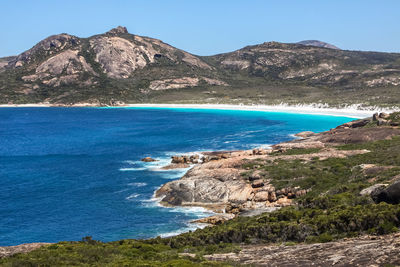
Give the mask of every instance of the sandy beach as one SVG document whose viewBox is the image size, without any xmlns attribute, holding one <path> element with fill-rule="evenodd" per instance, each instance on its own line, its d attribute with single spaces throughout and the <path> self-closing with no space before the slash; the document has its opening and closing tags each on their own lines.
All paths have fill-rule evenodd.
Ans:
<svg viewBox="0 0 400 267">
<path fill-rule="evenodd" d="M 314 105 L 288 105 L 284 104 L 278 105 L 239 105 L 217 104 L 127 104 L 126 107 L 170 108 L 210 109 L 231 110 L 257 111 L 274 112 L 281 112 L 292 113 L 309 114 L 322 115 L 337 116 L 341 116 L 355 118 L 363 118 L 368 117 L 377 112 L 392 112 L 396 109 L 387 109 L 376 107 L 370 107 L 361 109 L 358 105 L 349 106 L 343 109 L 337 108 L 331 108 L 322 106 Z"/>
<path fill-rule="evenodd" d="M 343 108 L 332 108 L 326 105 L 320 104 L 307 104 L 289 105 L 285 104 L 273 105 L 243 105 L 221 104 L 124 104 L 126 105 L 112 106 L 114 108 L 123 108 L 127 107 L 136 108 L 173 108 L 196 109 L 207 109 L 230 110 L 257 111 L 293 113 L 306 114 L 337 116 L 341 116 L 355 118 L 363 118 L 368 117 L 377 112 L 385 112 L 390 113 L 399 110 L 398 108 L 365 107 L 360 105 L 350 105 Z M 70 106 L 65 105 L 44 104 L 41 103 L 37 104 L 6 104 L 0 105 L 0 108 L 21 107 L 97 107 L 99 106 L 88 103 L 75 104 Z"/>
</svg>

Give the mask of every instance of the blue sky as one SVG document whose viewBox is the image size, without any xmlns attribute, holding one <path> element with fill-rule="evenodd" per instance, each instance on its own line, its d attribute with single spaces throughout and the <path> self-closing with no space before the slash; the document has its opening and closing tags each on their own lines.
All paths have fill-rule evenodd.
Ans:
<svg viewBox="0 0 400 267">
<path fill-rule="evenodd" d="M 333 44 L 343 49 L 377 51 L 400 52 L 400 0 L 394 0 L 278 0 L 280 1 L 238 0 L 144 0 L 140 1 L 116 0 L 110 1 L 96 0 L 70 0 L 66 1 L 44 0 L 0 0 L 0 56 L 15 55 L 29 48 L 42 39 L 50 35 L 64 32 L 81 37 L 85 37 L 104 32 L 118 25 L 126 26 L 130 33 L 158 38 L 172 45 L 198 55 L 210 55 L 235 50 L 244 46 L 268 41 L 293 42 L 310 39 L 322 40 Z"/>
</svg>

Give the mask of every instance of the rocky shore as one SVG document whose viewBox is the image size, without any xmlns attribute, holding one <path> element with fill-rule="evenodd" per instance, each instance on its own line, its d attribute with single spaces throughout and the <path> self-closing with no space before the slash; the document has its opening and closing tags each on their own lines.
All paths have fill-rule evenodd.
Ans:
<svg viewBox="0 0 400 267">
<path fill-rule="evenodd" d="M 256 210 L 265 210 L 292 205 L 293 200 L 310 192 L 313 188 L 287 187 L 275 187 L 272 183 L 268 173 L 260 169 L 262 163 L 280 160 L 291 160 L 310 161 L 316 158 L 321 160 L 329 158 L 344 158 L 349 156 L 370 152 L 366 150 L 341 150 L 334 147 L 343 144 L 355 144 L 370 141 L 388 139 L 396 135 L 400 135 L 400 130 L 396 121 L 391 121 L 387 113 L 376 114 L 371 118 L 358 120 L 347 123 L 325 132 L 320 133 L 304 132 L 297 134 L 300 139 L 274 145 L 268 149 L 257 148 L 252 150 L 240 151 L 234 151 L 206 152 L 201 155 L 181 156 L 173 156 L 171 164 L 167 168 L 195 165 L 180 179 L 168 182 L 155 192 L 156 197 L 161 198 L 161 204 L 167 206 L 201 206 L 222 214 L 227 213 L 236 215 L 240 214 L 253 213 L 257 214 Z M 225 215 L 209 220 L 219 222 L 226 219 Z M 302 150 L 308 152 L 296 154 L 291 151 Z M 260 165 L 246 163 L 259 161 Z M 378 127 L 365 127 L 369 125 Z"/>
</svg>

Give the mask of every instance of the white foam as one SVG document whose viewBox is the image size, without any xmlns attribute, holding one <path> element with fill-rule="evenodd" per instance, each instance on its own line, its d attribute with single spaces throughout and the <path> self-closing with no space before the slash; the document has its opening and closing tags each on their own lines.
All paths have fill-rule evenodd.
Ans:
<svg viewBox="0 0 400 267">
<path fill-rule="evenodd" d="M 227 141 L 223 142 L 226 144 L 233 143 L 237 143 L 240 141 L 236 140 L 230 140 L 232 141 Z"/>
<path fill-rule="evenodd" d="M 175 236 L 189 231 L 193 231 L 197 229 L 201 229 L 209 225 L 205 224 L 195 223 L 187 223 L 187 226 L 183 228 L 179 229 L 175 231 L 164 233 L 163 233 L 158 236 L 162 237 L 162 238 Z"/>
<path fill-rule="evenodd" d="M 248 147 L 252 149 L 255 148 L 270 149 L 271 149 L 271 144 L 249 144 Z"/>
<path fill-rule="evenodd" d="M 135 168 L 121 168 L 118 170 L 123 171 L 138 171 L 145 170 L 148 168 L 142 167 L 139 167 Z"/>
<path fill-rule="evenodd" d="M 302 137 L 297 136 L 294 134 L 289 134 L 288 136 L 295 139 L 302 139 Z"/>
<path fill-rule="evenodd" d="M 186 215 L 194 215 L 199 218 L 210 216 L 214 214 L 216 214 L 215 213 L 202 207 L 170 207 L 172 208 L 168 208 L 170 213 L 171 212 L 179 213 L 183 213 Z"/>
<path fill-rule="evenodd" d="M 137 182 L 133 183 L 129 183 L 128 185 L 136 187 L 142 187 L 147 185 L 147 183 L 141 182 Z"/>
<path fill-rule="evenodd" d="M 170 180 L 172 179 L 176 179 L 180 178 L 186 174 L 186 173 L 191 167 L 183 169 L 165 170 L 159 170 L 160 172 L 161 178 Z"/>
<path fill-rule="evenodd" d="M 140 196 L 140 194 L 132 194 L 127 197 L 125 198 L 128 200 L 136 198 Z"/>
</svg>

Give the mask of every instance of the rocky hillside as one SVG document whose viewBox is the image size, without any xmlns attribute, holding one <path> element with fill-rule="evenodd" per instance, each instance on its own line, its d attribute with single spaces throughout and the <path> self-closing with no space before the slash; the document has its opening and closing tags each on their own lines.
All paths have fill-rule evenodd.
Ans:
<svg viewBox="0 0 400 267">
<path fill-rule="evenodd" d="M 129 34 L 126 28 L 120 26 L 104 34 L 93 36 L 89 38 L 80 38 L 66 34 L 53 35 L 43 40 L 30 49 L 15 57 L 2 58 L 0 64 L 1 78 L 0 82 L 2 99 L 3 103 L 12 102 L 34 102 L 47 101 L 53 103 L 74 103 L 82 101 L 87 101 L 97 104 L 114 100 L 139 100 L 141 95 L 150 90 L 156 91 L 197 86 L 201 84 L 210 85 L 225 85 L 225 82 L 215 79 L 213 73 L 215 69 L 199 58 L 155 39 Z"/>
<path fill-rule="evenodd" d="M 342 87 L 349 89 L 388 86 L 400 86 L 400 54 L 395 54 L 371 52 L 363 52 L 332 49 L 312 45 L 292 44 L 286 44 L 274 42 L 267 42 L 259 45 L 249 46 L 233 52 L 215 56 L 213 57 L 221 68 L 236 71 L 241 71 L 252 77 L 261 77 L 270 82 L 277 81 L 283 82 L 302 83 L 312 86 Z"/>
<path fill-rule="evenodd" d="M 334 49 L 341 49 L 331 44 L 324 42 L 323 42 L 316 40 L 305 40 L 303 41 L 298 42 L 298 44 L 306 45 L 311 46 L 327 48 Z"/>
<path fill-rule="evenodd" d="M 14 103 L 32 103 L 47 102 L 55 104 L 73 104 L 86 102 L 96 105 L 107 104 L 151 102 L 175 102 L 196 103 L 200 102 L 225 103 L 301 103 L 324 102 L 335 105 L 345 103 L 357 103 L 387 105 L 399 104 L 400 97 L 400 54 L 369 52 L 345 51 L 319 41 L 306 41 L 295 44 L 287 44 L 272 42 L 246 47 L 229 53 L 205 57 L 196 56 L 171 46 L 157 39 L 130 34 L 125 27 L 120 26 L 105 33 L 87 38 L 81 38 L 64 33 L 48 37 L 20 55 L 0 59 L 0 100 L 1 104 Z"/>
</svg>

